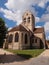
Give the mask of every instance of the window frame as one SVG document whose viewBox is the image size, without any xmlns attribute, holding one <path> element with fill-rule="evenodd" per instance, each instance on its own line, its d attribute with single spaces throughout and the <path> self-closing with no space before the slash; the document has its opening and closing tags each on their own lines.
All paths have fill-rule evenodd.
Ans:
<svg viewBox="0 0 49 65">
<path fill-rule="evenodd" d="M 11 35 L 8 35 L 8 43 L 12 43 L 13 39 L 13 34 L 9 34 Z"/>
<path fill-rule="evenodd" d="M 19 35 L 16 31 L 15 36 L 15 42 L 18 42 L 19 40 Z"/>
</svg>

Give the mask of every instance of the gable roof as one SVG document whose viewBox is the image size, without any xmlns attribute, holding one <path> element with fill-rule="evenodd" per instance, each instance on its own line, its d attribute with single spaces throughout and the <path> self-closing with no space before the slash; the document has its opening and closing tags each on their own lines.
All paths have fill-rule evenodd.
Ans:
<svg viewBox="0 0 49 65">
<path fill-rule="evenodd" d="M 20 31 L 27 31 L 21 24 L 20 25 L 15 27 L 8 31 L 9 32 Z"/>
<path fill-rule="evenodd" d="M 15 27 L 8 31 L 9 32 L 20 31 L 24 31 L 31 32 L 31 30 L 30 30 L 25 26 L 23 24 L 19 24 L 21 25 Z M 44 32 L 44 28 L 42 27 L 40 28 L 34 28 L 33 34 L 34 33 L 43 33 Z"/>
<path fill-rule="evenodd" d="M 41 28 L 36 28 L 34 29 L 34 33 L 40 33 L 44 32 L 44 28 L 43 27 Z"/>
</svg>

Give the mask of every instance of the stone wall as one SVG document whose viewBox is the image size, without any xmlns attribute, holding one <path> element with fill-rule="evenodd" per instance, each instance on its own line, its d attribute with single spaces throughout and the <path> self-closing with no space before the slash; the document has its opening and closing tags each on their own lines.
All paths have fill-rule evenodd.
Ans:
<svg viewBox="0 0 49 65">
<path fill-rule="evenodd" d="M 8 48 L 11 49 L 26 49 L 30 47 L 30 41 L 29 34 L 26 30 L 26 32 L 22 31 L 17 31 L 13 32 L 9 32 L 8 35 L 8 36 L 12 34 L 13 36 L 13 38 L 12 43 L 8 43 Z M 15 34 L 18 33 L 19 35 L 19 41 L 17 42 L 15 42 Z M 26 41 L 28 41 L 25 45 L 25 34 L 27 34 L 28 38 L 28 40 Z M 7 42 L 8 42 L 8 41 L 7 40 Z"/>
<path fill-rule="evenodd" d="M 15 34 L 18 33 L 19 34 L 21 32 L 18 31 L 14 31 L 16 32 L 9 32 L 8 35 L 12 34 L 13 36 L 13 38 L 12 43 L 8 43 L 8 48 L 11 49 L 19 49 L 19 42 L 15 42 Z"/>
<path fill-rule="evenodd" d="M 45 49 L 45 38 L 43 37 L 45 37 L 44 33 L 45 35 L 44 31 L 43 33 L 34 33 L 34 35 L 42 40 L 44 47 Z"/>
</svg>

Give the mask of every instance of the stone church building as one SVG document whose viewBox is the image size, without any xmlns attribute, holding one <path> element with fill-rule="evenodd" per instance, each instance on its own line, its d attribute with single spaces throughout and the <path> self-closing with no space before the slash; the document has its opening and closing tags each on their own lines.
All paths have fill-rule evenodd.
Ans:
<svg viewBox="0 0 49 65">
<path fill-rule="evenodd" d="M 15 49 L 21 49 L 19 50 L 26 49 L 38 49 L 45 48 L 45 35 L 44 28 L 43 27 L 39 28 L 35 28 L 35 18 L 31 12 L 29 11 L 27 11 L 23 14 L 22 19 L 22 23 L 18 26 L 15 27 L 8 31 L 7 36 L 7 38 L 4 45 L 6 47 L 4 48 Z"/>
</svg>

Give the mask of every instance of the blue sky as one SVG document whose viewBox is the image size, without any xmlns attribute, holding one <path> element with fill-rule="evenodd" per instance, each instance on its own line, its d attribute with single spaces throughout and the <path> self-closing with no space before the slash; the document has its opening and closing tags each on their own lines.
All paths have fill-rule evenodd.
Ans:
<svg viewBox="0 0 49 65">
<path fill-rule="evenodd" d="M 46 36 L 46 39 L 49 39 L 49 0 L 0 0 L 0 17 L 1 17 L 5 20 L 6 26 L 10 29 L 15 26 L 20 24 L 22 21 L 22 17 L 23 13 L 27 10 L 30 10 L 33 14 L 35 17 L 35 23 L 36 27 L 44 27 Z"/>
<path fill-rule="evenodd" d="M 4 19 L 6 24 L 7 24 L 8 27 L 13 27 L 17 24 L 14 22 L 12 21 L 14 20 L 10 20 L 4 17 L 4 12 L 0 12 L 0 17 Z M 0 8 L 2 8 L 7 9 L 5 5 L 4 4 L 8 1 L 6 0 L 0 0 Z M 10 22 L 10 23 L 9 24 L 9 22 Z"/>
</svg>

